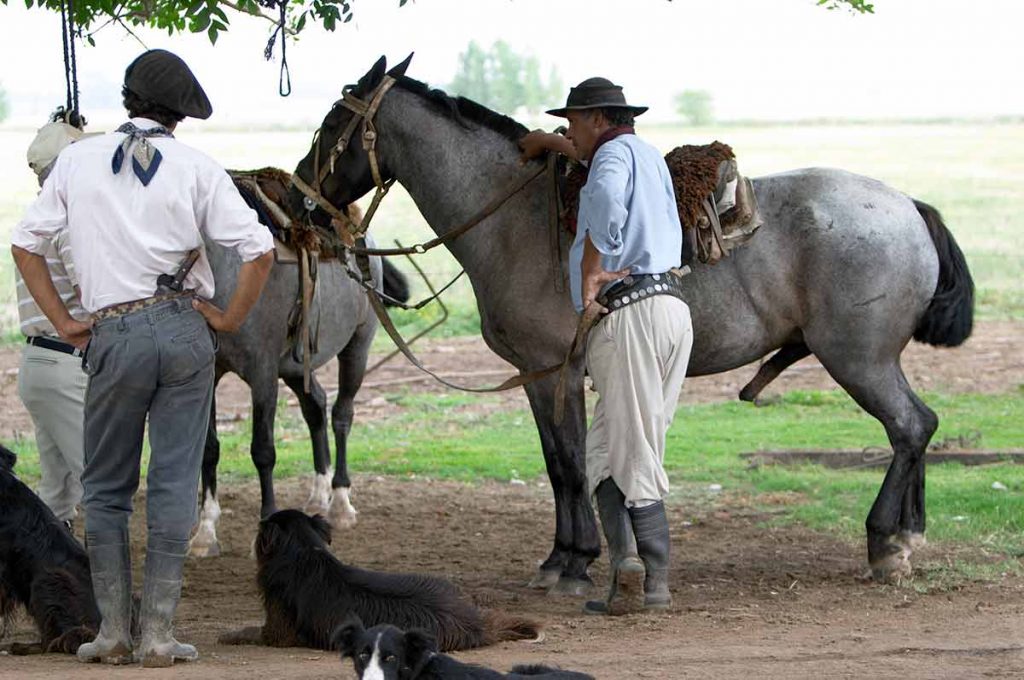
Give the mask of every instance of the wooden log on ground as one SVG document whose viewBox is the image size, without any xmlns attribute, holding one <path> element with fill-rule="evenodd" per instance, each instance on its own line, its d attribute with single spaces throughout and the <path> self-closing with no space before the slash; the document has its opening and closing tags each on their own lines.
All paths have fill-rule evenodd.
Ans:
<svg viewBox="0 0 1024 680">
<path fill-rule="evenodd" d="M 749 461 L 751 466 L 770 464 L 790 465 L 812 463 L 835 469 L 850 469 L 887 466 L 892 459 L 892 451 L 886 448 L 879 447 L 860 450 L 799 450 L 765 451 L 740 453 L 740 457 Z M 1024 450 L 1018 449 L 996 451 L 992 450 L 975 450 L 952 450 L 930 451 L 926 454 L 926 463 L 956 462 L 965 465 L 979 465 L 1010 462 L 1017 464 L 1024 464 Z"/>
</svg>

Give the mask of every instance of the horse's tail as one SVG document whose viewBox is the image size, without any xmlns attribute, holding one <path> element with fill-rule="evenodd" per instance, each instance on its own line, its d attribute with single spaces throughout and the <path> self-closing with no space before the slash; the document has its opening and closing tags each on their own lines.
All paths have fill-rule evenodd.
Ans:
<svg viewBox="0 0 1024 680">
<path fill-rule="evenodd" d="M 396 306 L 388 299 L 393 299 L 403 303 L 407 302 L 410 297 L 410 293 L 408 281 L 404 274 L 393 265 L 389 258 L 382 258 L 383 276 L 383 289 L 385 296 L 384 301 L 386 306 Z"/>
<path fill-rule="evenodd" d="M 539 622 L 526 618 L 507 614 L 493 610 L 482 610 L 484 641 L 485 646 L 494 644 L 501 641 L 520 640 L 537 640 L 541 635 L 542 626 Z"/>
<path fill-rule="evenodd" d="M 939 272 L 937 285 L 929 306 L 914 332 L 914 340 L 937 346 L 953 347 L 961 344 L 971 335 L 973 324 L 974 300 L 974 283 L 963 254 L 951 233 L 943 222 L 940 214 L 934 207 L 914 199 L 914 204 L 925 222 L 939 258 Z"/>
</svg>

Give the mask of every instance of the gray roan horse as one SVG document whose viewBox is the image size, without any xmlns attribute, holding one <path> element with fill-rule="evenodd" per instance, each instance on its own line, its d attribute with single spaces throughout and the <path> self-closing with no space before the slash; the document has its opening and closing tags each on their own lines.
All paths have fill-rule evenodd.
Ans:
<svg viewBox="0 0 1024 680">
<path fill-rule="evenodd" d="M 273 434 L 278 395 L 278 377 L 282 378 L 296 395 L 311 438 L 315 474 L 306 512 L 324 514 L 336 528 L 354 524 L 357 513 L 350 502 L 345 443 L 353 421 L 353 403 L 365 372 L 369 349 L 378 323 L 359 284 L 351 279 L 337 259 L 319 262 L 314 311 L 319 320 L 318 350 L 311 358 L 312 368 L 320 367 L 336 355 L 338 359 L 338 394 L 331 413 L 336 451 L 336 466 L 331 476 L 325 391 L 311 374 L 310 393 L 304 391 L 302 363 L 294 358 L 287 336 L 288 319 L 299 292 L 298 264 L 274 264 L 261 296 L 238 333 L 221 335 L 215 372 L 217 383 L 228 371 L 238 374 L 251 388 L 252 410 L 251 456 L 259 476 L 262 498 L 260 516 L 264 518 L 276 511 L 273 481 L 276 452 Z M 199 528 L 191 543 L 191 554 L 200 557 L 219 555 L 216 525 L 220 512 L 217 494 L 216 470 L 220 455 L 216 426 L 216 406 L 214 402 L 202 468 L 202 509 Z M 235 286 L 241 261 L 233 251 L 207 241 L 206 250 L 214 274 L 216 289 L 214 303 L 224 308 Z M 409 291 L 401 273 L 389 264 L 382 275 L 379 257 L 371 261 L 375 280 L 385 293 L 405 302 Z"/>
<path fill-rule="evenodd" d="M 963 255 L 934 209 L 871 179 L 831 169 L 805 169 L 759 178 L 753 184 L 765 224 L 751 241 L 714 267 L 697 265 L 685 280 L 695 333 L 689 375 L 706 375 L 744 366 L 779 348 L 745 392 L 748 397 L 795 360 L 812 353 L 858 404 L 882 423 L 896 454 L 866 521 L 868 558 L 876 578 L 910 571 L 909 553 L 924 538 L 924 452 L 939 420 L 912 391 L 900 367 L 900 353 L 911 338 L 935 345 L 960 345 L 971 332 L 974 288 Z M 433 230 L 439 234 L 459 227 L 536 166 L 521 167 L 516 140 L 528 131 L 518 123 L 464 99 L 455 99 L 404 76 L 409 59 L 387 73 L 398 81 L 383 97 L 374 121 L 381 174 L 402 183 Z M 547 182 L 538 178 L 477 226 L 447 245 L 470 277 L 479 308 L 483 337 L 491 349 L 524 372 L 560 362 L 573 336 L 576 320 L 568 293 L 556 293 L 553 282 L 561 273 L 550 257 Z M 576 365 L 566 397 L 564 422 L 556 427 L 552 418 L 555 377 L 526 385 L 556 502 L 555 544 L 533 584 L 555 585 L 555 592 L 579 592 L 589 580 L 586 568 L 599 552 L 599 541 L 585 484 L 583 366 Z M 366 151 L 360 143 L 348 144 L 322 185 L 322 196 L 335 205 L 345 205 L 374 187 Z M 326 154 L 354 114 L 337 103 L 323 121 L 319 141 L 294 172 L 310 183 L 315 153 Z M 349 92 L 367 102 L 386 74 L 383 57 Z M 303 195 L 293 186 L 288 201 L 295 215 L 301 208 Z M 322 225 L 326 216 L 319 208 L 310 217 Z"/>
</svg>

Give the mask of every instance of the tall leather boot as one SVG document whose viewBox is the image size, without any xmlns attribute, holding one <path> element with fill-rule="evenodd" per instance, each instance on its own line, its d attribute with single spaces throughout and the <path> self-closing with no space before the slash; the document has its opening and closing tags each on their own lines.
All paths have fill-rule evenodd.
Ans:
<svg viewBox="0 0 1024 680">
<path fill-rule="evenodd" d="M 671 604 L 671 596 L 668 584 L 668 570 L 670 558 L 670 533 L 664 503 L 660 501 L 649 506 L 628 508 L 636 539 L 638 552 L 646 568 L 644 584 L 644 608 L 649 609 L 668 609 Z"/>
<path fill-rule="evenodd" d="M 619 593 L 620 584 L 627 590 L 631 587 L 639 593 L 639 575 L 644 573 L 644 567 L 637 555 L 637 548 L 629 515 L 626 508 L 624 495 L 611 478 L 607 478 L 598 485 L 595 491 L 599 516 L 608 547 L 610 566 L 609 587 L 605 600 L 596 600 L 585 602 L 584 613 L 606 615 L 611 613 L 613 601 Z"/>
<path fill-rule="evenodd" d="M 144 667 L 167 667 L 173 665 L 174 661 L 192 661 L 198 659 L 198 652 L 194 646 L 178 642 L 173 636 L 173 619 L 181 593 L 183 565 L 187 550 L 188 542 L 167 540 L 150 537 L 147 546 L 142 611 L 141 643 L 136 654 L 137 660 L 141 660 Z"/>
<path fill-rule="evenodd" d="M 86 542 L 94 594 L 101 617 L 100 631 L 92 642 L 81 644 L 77 651 L 77 658 L 83 662 L 103 662 L 117 665 L 131 663 L 133 659 L 132 639 L 130 631 L 131 617 L 131 576 L 129 536 L 127 529 L 86 533 Z"/>
</svg>

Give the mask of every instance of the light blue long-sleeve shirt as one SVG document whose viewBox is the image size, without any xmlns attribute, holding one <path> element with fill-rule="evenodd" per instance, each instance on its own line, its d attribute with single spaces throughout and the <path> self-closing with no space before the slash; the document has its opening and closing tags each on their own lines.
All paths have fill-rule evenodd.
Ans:
<svg viewBox="0 0 1024 680">
<path fill-rule="evenodd" d="M 569 264 L 571 292 L 576 311 L 582 311 L 582 262 L 585 239 L 587 234 L 600 254 L 604 270 L 611 271 L 629 268 L 632 274 L 662 273 L 681 265 L 682 233 L 673 185 L 666 163 L 658 150 L 632 134 L 623 134 L 603 144 L 591 162 L 587 181 L 580 194 L 576 238 L 570 250 Z"/>
</svg>

